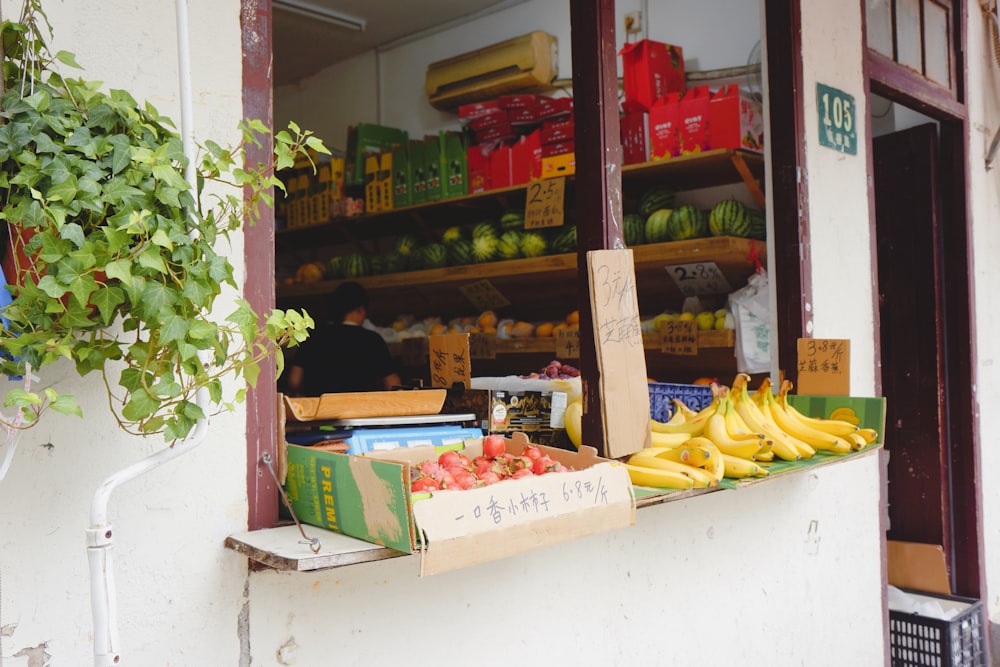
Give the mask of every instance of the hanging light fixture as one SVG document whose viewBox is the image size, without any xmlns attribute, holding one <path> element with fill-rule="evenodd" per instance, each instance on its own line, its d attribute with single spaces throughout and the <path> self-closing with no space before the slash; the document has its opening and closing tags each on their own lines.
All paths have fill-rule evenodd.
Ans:
<svg viewBox="0 0 1000 667">
<path fill-rule="evenodd" d="M 295 14 L 332 24 L 346 29 L 362 32 L 366 29 L 366 20 L 358 17 L 324 7 L 298 0 L 272 0 L 272 9 Z"/>
</svg>

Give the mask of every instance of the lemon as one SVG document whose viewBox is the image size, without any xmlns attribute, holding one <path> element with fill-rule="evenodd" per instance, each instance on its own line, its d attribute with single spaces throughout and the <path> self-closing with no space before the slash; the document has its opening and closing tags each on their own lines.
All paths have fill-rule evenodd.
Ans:
<svg viewBox="0 0 1000 667">
<path fill-rule="evenodd" d="M 715 314 L 709 311 L 703 311 L 696 316 L 696 322 L 699 330 L 710 330 L 714 328 L 716 319 Z"/>
<path fill-rule="evenodd" d="M 567 405 L 564 416 L 564 424 L 567 435 L 575 447 L 580 448 L 582 440 L 582 416 L 583 406 L 581 400 L 574 400 Z"/>
<path fill-rule="evenodd" d="M 696 319 L 696 314 L 689 312 L 682 312 L 677 318 L 677 320 L 682 321 L 691 321 Z"/>
</svg>

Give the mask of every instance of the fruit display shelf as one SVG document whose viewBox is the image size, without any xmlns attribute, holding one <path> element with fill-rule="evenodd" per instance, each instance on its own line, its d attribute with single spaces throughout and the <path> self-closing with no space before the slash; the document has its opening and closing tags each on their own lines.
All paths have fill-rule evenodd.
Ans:
<svg viewBox="0 0 1000 667">
<path fill-rule="evenodd" d="M 370 293 L 372 321 L 391 321 L 399 313 L 412 313 L 418 317 L 449 315 L 443 309 L 476 310 L 461 291 L 463 287 L 486 279 L 511 304 L 510 310 L 525 319 L 546 319 L 546 311 L 550 314 L 554 304 L 576 304 L 577 254 L 568 254 L 369 276 L 357 279 Z M 675 283 L 664 275 L 666 267 L 713 262 L 733 290 L 742 287 L 755 270 L 754 260 L 765 262 L 765 243 L 734 237 L 711 237 L 644 245 L 633 248 L 640 312 L 660 312 L 663 303 L 680 302 L 684 296 Z M 320 281 L 277 286 L 276 293 L 280 305 L 309 306 L 333 291 L 341 281 Z"/>
</svg>

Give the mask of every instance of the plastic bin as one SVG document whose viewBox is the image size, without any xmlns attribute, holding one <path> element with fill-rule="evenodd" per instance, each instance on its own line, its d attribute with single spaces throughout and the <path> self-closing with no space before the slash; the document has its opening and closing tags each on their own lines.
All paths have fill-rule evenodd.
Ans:
<svg viewBox="0 0 1000 667">
<path fill-rule="evenodd" d="M 949 621 L 901 611 L 889 610 L 891 663 L 894 667 L 929 666 L 952 667 L 985 667 L 985 640 L 982 618 L 982 602 L 975 599 L 944 595 L 932 595 L 916 591 L 905 591 L 910 594 L 939 600 L 945 608 L 963 609 Z"/>
<path fill-rule="evenodd" d="M 712 399 L 711 387 L 703 385 L 696 385 L 665 383 L 648 383 L 650 400 L 650 413 L 652 418 L 658 421 L 665 422 L 672 416 L 674 408 L 670 400 L 675 398 L 681 400 L 692 410 L 699 411 L 708 405 Z"/>
</svg>

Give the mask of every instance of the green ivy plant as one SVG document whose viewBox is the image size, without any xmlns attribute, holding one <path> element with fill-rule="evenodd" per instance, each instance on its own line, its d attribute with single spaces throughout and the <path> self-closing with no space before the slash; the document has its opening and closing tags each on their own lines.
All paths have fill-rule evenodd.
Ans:
<svg viewBox="0 0 1000 667">
<path fill-rule="evenodd" d="M 205 414 L 196 401 L 197 391 L 206 389 L 214 407 L 231 408 L 257 380 L 261 362 L 282 364 L 281 347 L 304 341 L 314 323 L 305 312 L 275 310 L 260 317 L 245 300 L 234 298 L 236 308 L 220 322 L 212 307 L 226 286 L 239 290 L 226 254 L 231 234 L 256 221 L 260 204 L 273 205 L 271 189 L 283 187 L 274 172 L 293 164 L 297 156 L 327 152 L 321 141 L 294 125 L 273 135 L 259 120 L 242 123 L 242 143 L 231 148 L 206 140 L 195 159 L 198 186 L 192 190 L 184 176 L 188 161 L 174 125 L 149 104 L 140 104 L 125 90 L 102 91 L 98 82 L 64 76 L 55 70 L 58 65 L 80 69 L 70 52 L 49 53 L 42 32 L 52 33 L 38 0 L 26 0 L 20 20 L 1 24 L 3 93 L 0 104 L 0 227 L 8 227 L 8 250 L 17 265 L 16 276 L 7 276 L 12 302 L 0 312 L 6 323 L 0 334 L 0 372 L 12 378 L 67 358 L 81 375 L 100 374 L 115 418 L 125 431 L 139 435 L 162 434 L 168 442 L 185 437 Z M 47 409 L 67 414 L 82 414 L 74 397 L 46 389 L 39 393 L 16 387 L 8 391 L 3 405 L 15 408 L 29 426 Z M 247 165 L 246 148 L 273 141 L 273 161 Z M 223 396 L 224 378 L 241 379 L 233 396 Z"/>
</svg>

